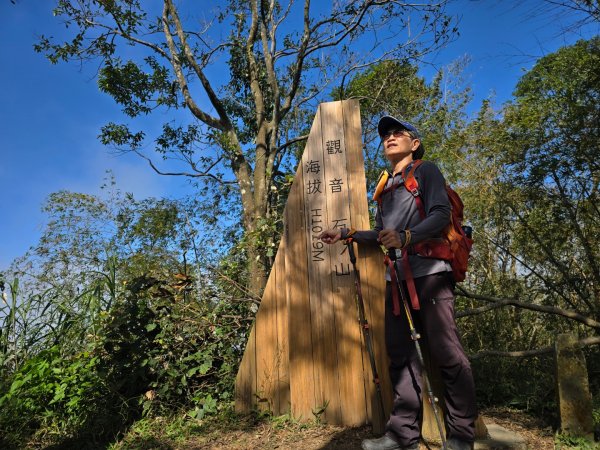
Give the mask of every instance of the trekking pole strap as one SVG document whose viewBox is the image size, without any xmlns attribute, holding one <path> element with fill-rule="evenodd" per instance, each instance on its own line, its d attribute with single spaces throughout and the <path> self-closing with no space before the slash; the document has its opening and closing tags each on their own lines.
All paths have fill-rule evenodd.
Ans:
<svg viewBox="0 0 600 450">
<path fill-rule="evenodd" d="M 402 251 L 401 257 L 403 270 L 406 283 L 411 301 L 411 305 L 414 310 L 420 310 L 420 304 L 413 276 L 408 257 L 409 257 L 408 252 Z M 392 284 L 397 285 L 399 290 L 401 288 L 401 280 L 398 279 L 395 265 L 397 256 L 396 253 L 396 249 L 390 249 L 384 258 L 384 264 L 388 265 Z M 393 314 L 396 316 L 400 316 L 400 306 L 398 293 L 397 289 L 392 289 Z"/>
<path fill-rule="evenodd" d="M 393 286 L 396 286 L 398 288 L 392 288 L 392 299 L 393 309 L 392 311 L 395 316 L 400 316 L 400 309 L 399 296 L 398 289 L 400 288 L 399 281 L 396 276 L 396 273 L 394 265 L 394 261 L 386 254 L 384 258 L 384 263 L 388 266 L 391 279 Z"/>
<path fill-rule="evenodd" d="M 344 242 L 348 249 L 350 260 L 353 266 L 355 267 L 356 263 L 356 255 L 355 253 L 353 244 L 354 240 L 351 236 L 348 236 L 344 241 Z"/>
</svg>

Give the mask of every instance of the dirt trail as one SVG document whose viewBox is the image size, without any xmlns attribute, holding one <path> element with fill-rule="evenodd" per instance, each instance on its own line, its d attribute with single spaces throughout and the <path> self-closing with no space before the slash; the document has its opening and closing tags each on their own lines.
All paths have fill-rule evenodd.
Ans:
<svg viewBox="0 0 600 450">
<path fill-rule="evenodd" d="M 184 445 L 178 448 L 187 450 L 198 449 L 228 449 L 232 450 L 251 449 L 291 449 L 314 450 L 321 449 L 325 450 L 360 449 L 361 440 L 372 435 L 369 427 L 351 428 L 345 428 L 326 425 L 317 426 L 313 425 L 308 426 L 286 423 L 278 425 L 274 423 L 265 423 L 249 428 L 243 426 L 228 431 L 216 430 L 208 434 L 191 439 Z M 507 410 L 488 410 L 481 414 L 485 423 L 495 423 L 520 435 L 526 442 L 528 448 L 539 450 L 554 450 L 553 430 L 542 422 L 523 413 Z M 430 445 L 431 450 L 438 449 L 440 446 Z M 421 444 L 421 450 L 427 449 L 425 445 Z"/>
</svg>

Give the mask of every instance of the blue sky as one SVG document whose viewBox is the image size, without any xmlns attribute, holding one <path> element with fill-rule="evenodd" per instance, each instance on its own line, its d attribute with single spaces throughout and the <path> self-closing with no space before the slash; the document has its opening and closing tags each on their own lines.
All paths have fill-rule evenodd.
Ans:
<svg viewBox="0 0 600 450">
<path fill-rule="evenodd" d="M 53 2 L 20 0 L 14 5 L 8 0 L 0 0 L 0 57 L 3 62 L 0 72 L 1 99 L 0 106 L 0 271 L 7 268 L 11 261 L 25 252 L 39 237 L 45 220 L 40 208 L 49 194 L 62 189 L 93 194 L 98 194 L 107 170 L 113 172 L 120 190 L 132 193 L 139 199 L 151 196 L 180 196 L 190 191 L 184 179 L 158 176 L 143 161 L 133 156 L 114 156 L 97 139 L 101 126 L 111 120 L 118 121 L 122 114 L 110 97 L 98 91 L 93 67 L 80 67 L 74 64 L 51 65 L 43 56 L 33 51 L 33 45 L 40 34 L 60 36 L 64 29 L 51 14 Z M 433 68 L 443 66 L 463 55 L 469 55 L 472 61 L 465 74 L 474 91 L 475 99 L 470 108 L 474 113 L 482 100 L 494 94 L 497 105 L 509 100 L 518 78 L 534 64 L 535 58 L 549 53 L 582 37 L 588 38 L 600 31 L 597 24 L 579 30 L 563 33 L 564 29 L 575 21 L 576 17 L 564 10 L 560 13 L 541 0 L 455 0 L 450 4 L 449 12 L 460 15 L 460 37 L 443 50 L 429 59 Z M 434 71 L 430 68 L 422 71 L 429 78 Z"/>
</svg>

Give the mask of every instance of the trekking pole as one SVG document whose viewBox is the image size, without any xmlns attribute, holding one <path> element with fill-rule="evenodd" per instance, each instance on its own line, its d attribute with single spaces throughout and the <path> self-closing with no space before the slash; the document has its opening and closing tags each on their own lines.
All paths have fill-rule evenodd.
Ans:
<svg viewBox="0 0 600 450">
<path fill-rule="evenodd" d="M 430 404 L 432 408 L 438 429 L 442 443 L 442 450 L 447 450 L 445 434 L 443 430 L 439 413 L 437 406 L 437 399 L 434 394 L 429 378 L 426 371 L 424 360 L 420 344 L 419 343 L 420 335 L 415 328 L 412 316 L 404 291 L 402 287 L 400 274 L 397 265 L 397 250 L 392 248 L 388 250 L 388 257 L 392 260 L 396 276 L 397 288 L 401 297 L 407 319 L 412 340 L 414 341 L 418 359 L 420 365 L 422 370 L 422 376 L 428 396 Z"/>
<path fill-rule="evenodd" d="M 360 279 L 360 273 L 356 265 L 356 256 L 354 250 L 354 246 L 352 238 L 345 239 L 345 241 L 353 268 L 356 293 L 356 300 L 359 316 L 359 321 L 367 351 L 369 356 L 373 379 L 376 389 L 382 420 L 385 418 L 385 414 L 383 398 L 381 390 L 380 381 L 376 365 L 372 339 L 370 331 L 370 326 L 366 318 Z"/>
</svg>

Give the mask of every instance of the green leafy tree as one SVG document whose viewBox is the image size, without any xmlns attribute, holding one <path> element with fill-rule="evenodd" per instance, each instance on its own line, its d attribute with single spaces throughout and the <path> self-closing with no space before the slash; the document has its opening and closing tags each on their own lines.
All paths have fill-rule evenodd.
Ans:
<svg viewBox="0 0 600 450">
<path fill-rule="evenodd" d="M 201 277 L 200 267 L 213 260 L 198 251 L 196 224 L 189 222 L 188 217 L 195 214 L 195 202 L 149 199 L 138 201 L 131 196 L 115 190 L 103 197 L 63 191 L 51 194 L 43 207 L 48 219 L 39 242 L 25 256 L 14 262 L 10 270 L 6 273 L 3 294 L 7 298 L 0 301 L 0 322 L 2 329 L 0 336 L 0 370 L 14 371 L 30 356 L 34 355 L 49 342 L 77 350 L 86 342 L 85 335 L 96 333 L 97 319 L 102 312 L 110 310 L 119 295 L 123 294 L 126 282 L 142 275 L 163 277 L 169 274 L 178 273 Z M 203 248 L 211 248 L 205 241 Z"/>
<path fill-rule="evenodd" d="M 598 318 L 598 304 L 592 300 L 598 298 L 600 277 L 597 240 L 599 212 L 597 208 L 599 175 L 600 107 L 597 94 L 600 84 L 600 73 L 597 68 L 600 56 L 600 40 L 580 42 L 541 59 L 533 70 L 523 77 L 516 90 L 517 102 L 507 110 L 506 118 L 509 134 L 517 145 L 506 148 L 507 173 L 501 181 L 515 185 L 520 188 L 515 202 L 507 202 L 515 221 L 515 241 L 519 250 L 532 264 L 544 286 L 559 295 L 565 304 Z"/>
<path fill-rule="evenodd" d="M 535 272 L 537 281 L 563 304 L 597 320 L 600 316 L 600 255 L 598 242 L 600 212 L 598 208 L 600 175 L 598 160 L 600 156 L 600 104 L 598 96 L 600 89 L 600 39 L 596 38 L 560 50 L 540 60 L 532 70 L 521 79 L 515 92 L 516 101 L 506 112 L 506 125 L 515 145 L 505 148 L 506 175 L 500 181 L 520 187 L 519 196 L 506 204 L 515 219 L 514 238 L 518 251 L 530 265 L 525 270 Z"/>
<path fill-rule="evenodd" d="M 264 285 L 269 262 L 259 234 L 272 231 L 265 223 L 272 221 L 277 212 L 277 175 L 281 166 L 292 154 L 293 144 L 306 138 L 299 134 L 306 126 L 304 110 L 323 98 L 323 91 L 344 74 L 373 60 L 417 57 L 444 44 L 453 33 L 453 23 L 444 13 L 445 1 L 419 4 L 391 1 L 346 1 L 322 4 L 254 0 L 249 2 L 233 0 L 198 10 L 181 7 L 171 0 L 150 6 L 134 0 L 108 1 L 93 0 L 79 1 L 59 0 L 55 12 L 75 34 L 72 39 L 60 44 L 44 36 L 36 47 L 53 62 L 73 60 L 83 62 L 98 60 L 100 88 L 122 106 L 131 124 L 109 122 L 102 130 L 101 142 L 144 157 L 157 173 L 188 176 L 219 189 L 222 205 L 238 205 L 244 231 L 250 290 L 257 294 Z M 140 124 L 144 117 L 170 110 L 170 119 L 162 127 L 162 134 L 148 136 Z M 162 162 L 142 152 L 147 146 L 153 146 Z"/>
<path fill-rule="evenodd" d="M 367 175 L 371 189 L 377 180 L 378 175 L 388 164 L 384 157 L 377 131 L 377 122 L 382 115 L 390 114 L 415 124 L 421 133 L 427 150 L 425 158 L 435 160 L 442 165 L 447 176 L 454 182 L 460 174 L 456 169 L 462 158 L 460 134 L 466 123 L 465 107 L 470 99 L 470 88 L 464 85 L 461 75 L 468 60 L 460 60 L 439 71 L 430 84 L 418 74 L 418 67 L 406 61 L 384 61 L 373 65 L 351 78 L 346 85 L 334 90 L 334 98 L 356 98 L 360 100 L 362 121 L 365 139 L 365 156 Z"/>
</svg>

